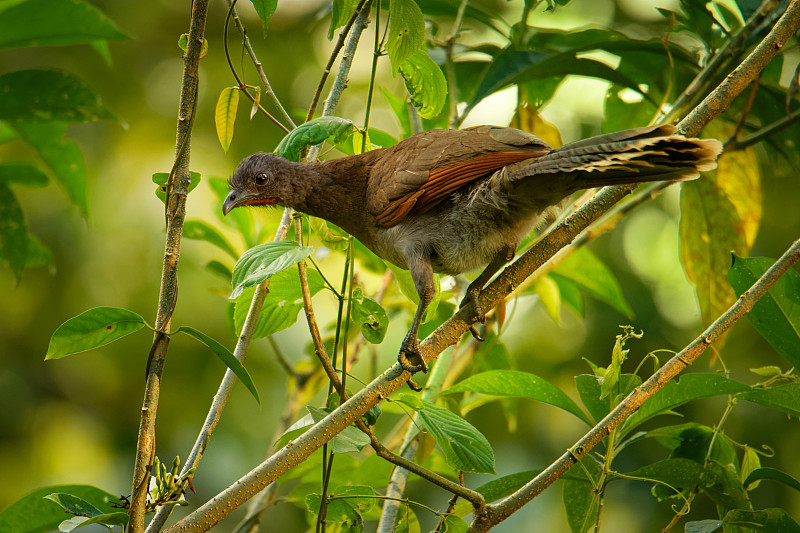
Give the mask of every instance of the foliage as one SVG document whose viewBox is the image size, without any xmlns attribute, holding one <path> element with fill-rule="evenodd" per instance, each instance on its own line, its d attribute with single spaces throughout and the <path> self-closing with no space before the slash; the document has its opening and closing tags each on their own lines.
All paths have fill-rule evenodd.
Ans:
<svg viewBox="0 0 800 533">
<path fill-rule="evenodd" d="M 769 436 L 730 423 L 748 411 L 800 417 L 800 384 L 795 369 L 800 361 L 800 276 L 791 269 L 754 306 L 747 319 L 766 342 L 748 341 L 781 365 L 764 365 L 742 378 L 735 343 L 714 342 L 722 372 L 697 369 L 667 383 L 605 435 L 601 452 L 568 445 L 585 429 L 605 422 L 648 379 L 647 362 L 681 349 L 687 340 L 641 315 L 649 289 L 666 271 L 654 260 L 643 272 L 625 264 L 624 252 L 607 243 L 575 248 L 557 257 L 549 270 L 520 285 L 513 303 L 498 305 L 482 328 L 483 344 L 467 337 L 435 364 L 422 394 L 392 395 L 337 432 L 325 430 L 324 447 L 286 472 L 274 486 L 274 502 L 297 506 L 317 528 L 357 532 L 383 515 L 393 455 L 374 443 L 378 441 L 417 464 L 410 491 L 400 496 L 391 526 L 406 532 L 437 524 L 440 531 L 466 531 L 475 493 L 490 503 L 512 496 L 543 472 L 524 470 L 497 451 L 512 442 L 522 450 L 541 444 L 514 437 L 513 430 L 538 432 L 529 413 L 547 413 L 551 436 L 576 464 L 562 476 L 563 521 L 573 533 L 614 528 L 603 513 L 610 506 L 624 506 L 611 484 L 651 495 L 652 516 L 637 517 L 647 530 L 684 528 L 686 532 L 798 531 L 800 518 L 787 503 L 800 488 L 787 459 L 770 451 L 771 439 L 796 420 L 781 420 Z M 561 139 L 558 128 L 541 117 L 576 76 L 601 84 L 605 108 L 595 124 L 582 123 L 583 128 L 621 129 L 684 115 L 771 30 L 772 24 L 744 25 L 751 8 L 746 2 L 697 4 L 685 0 L 636 32 L 624 32 L 624 20 L 612 20 L 608 27 L 557 28 L 561 12 L 577 17 L 582 3 L 525 1 L 513 15 L 464 2 L 399 0 L 372 2 L 332 1 L 328 39 L 345 27 L 360 4 L 376 18 L 373 56 L 403 81 L 386 79 L 384 112 L 400 125 L 391 133 L 368 126 L 377 69 L 373 63 L 363 129 L 358 117 L 320 116 L 291 129 L 273 151 L 298 162 L 316 145 L 351 153 L 392 144 L 421 124 L 426 128 L 460 124 L 498 92 L 512 85 L 518 89 L 514 120 L 543 137 Z M 288 375 L 284 405 L 263 404 L 284 416 L 273 448 L 290 450 L 300 438 L 336 419 L 344 409 L 368 407 L 369 384 L 353 393 L 352 374 L 368 380 L 380 373 L 375 362 L 369 372 L 360 354 L 380 348 L 396 356 L 391 321 L 404 324 L 417 296 L 407 273 L 378 259 L 334 225 L 299 215 L 293 219 L 300 241 L 266 241 L 272 226 L 243 208 L 222 219 L 187 219 L 179 234 L 212 250 L 205 267 L 225 281 L 217 306 L 230 335 L 221 343 L 192 325 L 156 329 L 137 312 L 121 307 L 95 306 L 62 323 L 53 333 L 44 359 L 55 360 L 108 345 L 146 327 L 159 338 L 185 333 L 212 351 L 261 405 L 254 375 L 242 363 L 251 341 L 293 330 L 307 297 L 327 309 L 317 315 L 306 309 L 312 331 L 321 322 L 322 340 L 306 348 L 302 360 L 281 358 Z M 679 212 L 680 265 L 695 288 L 700 318 L 690 329 L 712 324 L 774 264 L 774 258 L 746 256 L 757 250 L 770 164 L 797 164 L 796 59 L 783 55 L 783 69 L 769 64 L 747 98 L 739 98 L 708 130 L 729 143 L 717 170 L 681 187 L 680 201 L 668 208 Z M 76 144 L 63 140 L 67 124 L 119 119 L 78 76 L 61 69 L 27 69 L 0 74 L 0 142 L 22 142 L 39 155 L 40 165 L 21 162 L 0 163 L 0 253 L 18 282 L 24 269 L 53 262 L 51 255 L 29 232 L 16 187 L 43 187 L 54 176 L 84 216 L 90 212 L 84 165 Z M 84 1 L 50 0 L 0 1 L 0 48 L 89 44 L 109 60 L 108 40 L 127 37 L 108 17 Z M 20 531 L 69 530 L 95 522 L 112 529 L 127 525 L 128 516 L 107 492 L 85 484 L 40 488 L 0 511 L 0 530 Z M 549 350 L 527 340 L 542 326 L 526 322 L 524 335 L 513 334 L 532 300 L 559 324 L 590 328 L 589 373 L 570 367 L 571 380 L 556 377 L 553 363 L 532 373 L 526 353 Z M 242 84 L 225 83 L 214 108 L 199 108 L 198 120 L 213 121 L 223 152 L 235 151 L 245 135 L 234 136 L 240 92 L 247 88 L 256 114 L 273 89 Z M 155 458 L 147 508 L 161 513 L 183 499 L 198 464 L 174 461 L 171 470 Z M 456 311 L 457 289 L 437 279 L 438 294 L 424 318 L 423 334 L 441 326 Z M 272 43 L 281 6 L 275 1 L 251 1 L 267 43 Z M 213 55 L 221 34 L 208 33 L 202 55 L 206 70 L 224 69 L 223 58 Z M 417 488 L 425 479 L 459 495 L 448 508 Z M 604 233 L 653 191 L 645 191 L 592 228 Z M 153 174 L 157 197 L 167 205 L 173 171 Z M 344 402 L 311 354 L 338 368 Z M 228 190 L 224 179 L 203 179 L 218 209 Z M 728 45 L 734 48 L 714 72 L 707 72 L 711 57 Z M 747 139 L 778 123 L 766 142 L 752 148 Z M 765 507 L 763 494 L 780 489 L 788 495 Z M 201 183 L 199 172 L 191 172 L 188 193 Z M 740 47 L 733 46 L 737 31 L 747 32 Z M 189 34 L 179 34 L 179 46 L 186 51 Z M 543 451 L 534 458 L 545 467 L 550 460 Z M 329 281 L 343 269 L 341 287 Z M 66 22 L 55 26 L 44 11 Z M 180 320 L 200 321 L 194 312 Z M 440 481 L 459 480 L 460 489 Z"/>
</svg>

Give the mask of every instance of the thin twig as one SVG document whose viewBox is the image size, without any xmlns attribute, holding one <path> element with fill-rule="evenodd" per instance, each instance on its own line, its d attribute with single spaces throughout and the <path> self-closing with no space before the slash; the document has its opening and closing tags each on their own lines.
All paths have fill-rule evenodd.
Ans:
<svg viewBox="0 0 800 533">
<path fill-rule="evenodd" d="M 796 123 L 800 120 L 800 108 L 789 115 L 741 139 L 731 139 L 725 143 L 725 151 L 729 151 L 740 150 L 749 147 L 782 130 Z"/>
<path fill-rule="evenodd" d="M 232 16 L 236 27 L 242 37 L 244 47 L 252 61 L 265 89 L 265 94 L 270 100 L 278 111 L 283 122 L 292 130 L 297 127 L 287 112 L 274 92 L 263 68 L 262 64 L 256 55 L 245 29 L 239 18 L 238 13 L 235 9 L 234 5 L 237 0 L 227 0 L 232 11 Z"/>
<path fill-rule="evenodd" d="M 144 529 L 145 511 L 149 480 L 149 473 L 155 453 L 155 425 L 163 370 L 170 337 L 162 333 L 169 329 L 178 291 L 178 265 L 189 177 L 190 136 L 198 90 L 198 72 L 208 6 L 208 0 L 196 0 L 192 5 L 192 10 L 189 34 L 184 61 L 177 126 L 176 159 L 170 193 L 166 198 L 167 229 L 156 323 L 157 331 L 149 356 L 145 393 L 142 407 L 132 483 L 129 530 L 134 533 L 141 533 Z"/>
</svg>

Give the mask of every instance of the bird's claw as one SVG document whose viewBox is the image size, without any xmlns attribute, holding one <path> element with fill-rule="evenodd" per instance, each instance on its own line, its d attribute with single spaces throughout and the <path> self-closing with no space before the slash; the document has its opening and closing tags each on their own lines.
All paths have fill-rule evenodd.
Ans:
<svg viewBox="0 0 800 533">
<path fill-rule="evenodd" d="M 400 349 L 398 357 L 398 362 L 404 370 L 414 374 L 420 371 L 427 373 L 428 371 L 428 365 L 424 358 L 420 352 L 418 340 L 415 339 L 416 342 L 404 342 Z"/>
<path fill-rule="evenodd" d="M 480 342 L 482 342 L 485 340 L 480 334 L 477 329 L 474 325 L 471 325 L 469 330 L 474 339 Z"/>
<path fill-rule="evenodd" d="M 459 306 L 459 310 L 471 303 L 474 307 L 476 320 L 482 324 L 486 322 L 486 317 L 482 307 L 479 302 L 479 297 L 481 292 L 480 288 L 467 287 L 466 293 Z"/>
</svg>

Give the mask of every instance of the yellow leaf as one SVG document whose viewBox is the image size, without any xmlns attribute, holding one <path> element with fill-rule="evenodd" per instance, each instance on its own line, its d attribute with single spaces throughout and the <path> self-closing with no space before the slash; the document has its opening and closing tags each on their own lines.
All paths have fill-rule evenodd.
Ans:
<svg viewBox="0 0 800 533">
<path fill-rule="evenodd" d="M 558 128 L 553 124 L 543 119 L 536 108 L 521 100 L 512 121 L 511 126 L 533 134 L 545 141 L 553 148 L 560 147 L 563 143 Z"/>
<path fill-rule="evenodd" d="M 235 87 L 229 87 L 222 90 L 216 106 L 215 117 L 216 128 L 218 137 L 224 151 L 227 151 L 232 140 L 235 121 L 239 98 L 239 90 Z"/>
<path fill-rule="evenodd" d="M 762 214 L 762 195 L 760 170 L 755 150 L 751 148 L 747 149 L 726 153 L 719 159 L 717 173 L 717 184 L 723 193 L 730 201 L 738 214 L 747 249 L 751 249 L 757 234 Z"/>
<path fill-rule="evenodd" d="M 548 314 L 552 318 L 556 324 L 561 324 L 560 312 L 561 308 L 561 300 L 559 288 L 553 279 L 549 276 L 545 276 L 536 281 L 533 287 L 535 292 L 539 297 L 541 303 Z"/>
</svg>

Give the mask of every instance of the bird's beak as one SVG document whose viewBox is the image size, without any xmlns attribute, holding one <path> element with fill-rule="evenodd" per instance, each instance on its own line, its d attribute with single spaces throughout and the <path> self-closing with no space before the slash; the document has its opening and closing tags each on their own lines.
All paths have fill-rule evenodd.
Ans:
<svg viewBox="0 0 800 533">
<path fill-rule="evenodd" d="M 231 210 L 241 204 L 244 199 L 246 199 L 247 195 L 241 193 L 235 189 L 232 189 L 228 196 L 226 198 L 224 202 L 222 207 L 223 215 L 227 215 Z"/>
</svg>

